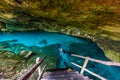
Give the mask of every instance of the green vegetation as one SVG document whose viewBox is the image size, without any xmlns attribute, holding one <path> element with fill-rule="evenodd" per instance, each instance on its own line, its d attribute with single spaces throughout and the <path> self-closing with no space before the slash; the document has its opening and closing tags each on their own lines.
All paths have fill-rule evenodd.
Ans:
<svg viewBox="0 0 120 80">
<path fill-rule="evenodd" d="M 4 51 L 0 53 L 0 62 L 1 66 L 0 64 L 0 70 L 1 74 L 6 74 L 5 73 L 7 74 L 3 77 L 6 78 L 12 77 L 10 78 L 12 78 L 14 74 L 20 72 L 21 69 L 25 68 L 24 64 L 25 66 L 25 61 L 22 56 L 13 55 L 11 52 L 7 51 Z M 1 76 L 2 76 L 3 75 L 1 75 Z"/>
<path fill-rule="evenodd" d="M 120 62 L 120 53 L 110 50 L 105 50 L 105 53 L 107 54 L 105 54 L 108 58 L 117 62 Z"/>
<path fill-rule="evenodd" d="M 17 80 L 15 79 L 25 73 L 25 71 L 27 71 L 36 64 L 36 58 L 38 57 L 42 58 L 43 56 L 47 56 L 46 58 L 41 65 L 41 67 L 45 66 L 45 64 L 49 65 L 46 67 L 49 69 L 56 68 L 56 59 L 53 55 L 46 53 L 45 53 L 44 49 L 46 50 L 50 50 L 48 49 L 50 48 L 49 45 L 47 49 L 45 48 L 47 47 L 40 49 L 42 48 L 40 48 L 36 46 L 32 46 L 31 48 L 30 46 L 32 53 L 32 55 L 26 58 L 25 56 L 27 55 L 27 52 L 24 52 L 20 54 L 16 54 L 6 50 L 2 50 L 0 53 L 0 65 L 1 63 L 0 68 L 0 70 L 1 76 L 5 79 L 9 78 L 13 80 Z M 15 46 L 17 49 L 21 48 L 19 44 Z M 11 47 L 13 47 L 12 45 Z M 2 45 L 1 46 L 2 48 Z"/>
</svg>

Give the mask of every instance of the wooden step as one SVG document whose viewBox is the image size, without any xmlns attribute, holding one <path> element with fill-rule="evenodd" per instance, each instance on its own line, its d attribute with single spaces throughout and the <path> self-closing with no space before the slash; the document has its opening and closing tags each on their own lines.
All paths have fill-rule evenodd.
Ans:
<svg viewBox="0 0 120 80">
<path fill-rule="evenodd" d="M 66 75 L 68 76 L 64 75 L 61 75 L 57 76 L 47 76 L 42 78 L 47 79 L 51 79 L 64 78 L 78 78 L 83 79 L 83 76 L 76 75 L 72 76 Z"/>
<path fill-rule="evenodd" d="M 40 79 L 43 80 L 85 80 L 82 78 L 76 78 L 78 77 L 74 78 L 70 77 L 66 78 L 63 78 L 59 77 L 61 78 L 57 77 L 59 78 L 50 79 L 46 78 L 48 79 Z"/>
<path fill-rule="evenodd" d="M 84 80 L 89 80 L 89 77 L 88 76 L 84 76 Z"/>
<path fill-rule="evenodd" d="M 49 75 L 50 76 L 55 76 L 66 75 L 67 77 L 67 75 L 71 76 L 75 75 L 79 75 L 80 74 L 76 72 L 72 72 L 60 73 L 56 72 L 58 73 L 54 72 L 56 73 L 46 73 L 42 76 L 45 77 Z"/>
<path fill-rule="evenodd" d="M 76 71 L 69 71 L 65 70 L 67 71 L 54 71 L 48 72 L 50 71 L 43 73 L 46 74 L 61 74 L 59 73 L 63 74 L 66 73 L 64 74 L 71 73 L 79 73 Z"/>
<path fill-rule="evenodd" d="M 86 75 L 85 79 L 84 76 L 80 74 L 76 71 L 69 71 L 65 70 L 63 71 L 55 71 L 45 72 L 43 75 L 41 80 L 89 80 L 89 79 Z"/>
</svg>

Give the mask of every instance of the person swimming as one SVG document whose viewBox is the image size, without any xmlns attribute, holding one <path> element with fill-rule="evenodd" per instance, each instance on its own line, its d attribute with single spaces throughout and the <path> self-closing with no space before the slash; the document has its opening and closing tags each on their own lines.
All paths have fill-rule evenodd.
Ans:
<svg viewBox="0 0 120 80">
<path fill-rule="evenodd" d="M 59 59 L 58 57 L 58 63 L 57 68 L 71 68 L 71 64 L 72 66 L 71 61 L 68 55 L 67 51 L 63 50 L 61 45 L 59 45 L 58 48 L 58 55 Z"/>
</svg>

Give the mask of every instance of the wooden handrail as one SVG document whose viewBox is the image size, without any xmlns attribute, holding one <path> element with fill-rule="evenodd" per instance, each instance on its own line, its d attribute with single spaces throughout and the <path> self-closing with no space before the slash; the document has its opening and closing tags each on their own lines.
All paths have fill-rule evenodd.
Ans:
<svg viewBox="0 0 120 80">
<path fill-rule="evenodd" d="M 27 80 L 29 77 L 30 79 L 30 77 L 33 73 L 43 61 L 46 57 L 43 57 L 40 61 L 31 68 L 28 72 L 18 79 L 19 80 Z"/>
<path fill-rule="evenodd" d="M 88 60 L 99 63 L 110 66 L 120 66 L 120 63 L 116 62 L 108 61 L 104 61 L 95 59 L 88 57 L 87 56 Z M 71 56 L 73 56 L 85 59 L 86 57 L 74 54 L 71 54 Z"/>
<path fill-rule="evenodd" d="M 42 71 L 40 65 L 38 68 L 38 76 L 37 80 L 41 79 L 40 78 L 41 74 Z M 36 60 L 36 64 L 40 61 L 40 57 L 37 57 Z"/>
<path fill-rule="evenodd" d="M 41 79 L 47 66 L 46 64 L 43 68 L 43 69 L 40 76 L 39 76 L 38 80 L 42 80 Z"/>
<path fill-rule="evenodd" d="M 84 70 L 93 75 L 102 80 L 107 80 L 107 79 L 93 72 L 92 72 L 89 70 L 85 68 L 84 69 Z M 70 63 L 80 68 L 84 68 L 83 67 L 75 63 L 72 62 Z"/>
</svg>

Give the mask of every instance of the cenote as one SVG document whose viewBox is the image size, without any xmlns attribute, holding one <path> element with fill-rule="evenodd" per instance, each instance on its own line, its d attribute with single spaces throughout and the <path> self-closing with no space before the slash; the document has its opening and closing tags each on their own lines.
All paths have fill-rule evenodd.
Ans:
<svg viewBox="0 0 120 80">
<path fill-rule="evenodd" d="M 1 48 L 0 47 L 0 51 L 7 50 L 12 52 L 16 55 L 19 55 L 21 50 L 31 51 L 37 54 L 36 56 L 47 56 L 47 58 L 51 58 L 45 63 L 49 62 L 50 64 L 51 62 L 50 66 L 51 64 L 50 68 L 56 68 L 56 65 L 58 65 L 56 60 L 58 59 L 57 54 L 57 48 L 56 50 L 58 44 L 61 44 L 63 49 L 67 51 L 71 54 L 76 54 L 84 56 L 86 56 L 97 59 L 106 61 L 108 60 L 105 56 L 103 51 L 98 47 L 96 43 L 91 40 L 86 39 L 82 38 L 75 37 L 59 33 L 47 32 L 34 31 L 30 31 L 28 32 L 14 32 L 8 33 L 4 32 L 0 32 L 0 46 L 5 46 Z M 120 78 L 120 67 L 113 66 L 105 66 L 105 65 L 92 62 L 89 61 L 88 66 L 87 64 L 87 69 L 96 73 L 108 79 L 109 80 L 119 80 Z M 84 62 L 84 60 L 79 58 L 73 57 L 69 55 L 68 55 L 71 61 L 76 63 L 82 66 Z M 95 79 L 96 80 L 100 80 L 98 79 L 86 72 L 85 71 L 85 75 L 87 75 L 91 78 Z M 79 71 L 81 70 L 76 67 L 74 67 L 74 69 Z"/>
</svg>

